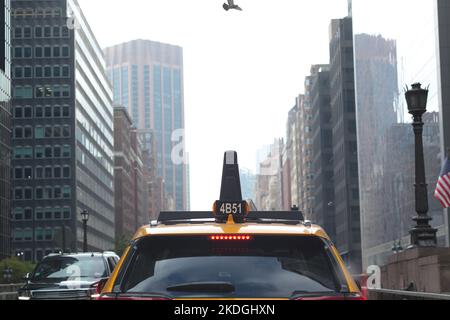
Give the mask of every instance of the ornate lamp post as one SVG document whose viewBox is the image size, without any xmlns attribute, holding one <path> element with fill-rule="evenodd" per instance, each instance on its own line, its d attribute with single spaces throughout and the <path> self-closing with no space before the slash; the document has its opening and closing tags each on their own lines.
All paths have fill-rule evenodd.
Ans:
<svg viewBox="0 0 450 320">
<path fill-rule="evenodd" d="M 416 83 L 405 93 L 409 112 L 413 117 L 413 125 L 415 137 L 415 173 L 416 177 L 415 190 L 416 207 L 417 215 L 413 219 L 417 224 L 410 230 L 411 238 L 411 247 L 433 247 L 437 246 L 437 238 L 436 236 L 437 230 L 432 228 L 429 223 L 433 219 L 427 214 L 429 209 L 428 204 L 428 198 L 424 159 L 423 142 L 423 128 L 424 124 L 422 120 L 422 116 L 426 112 L 426 108 L 428 96 L 428 90 L 421 88 L 421 83 Z"/>
<path fill-rule="evenodd" d="M 89 214 L 88 210 L 84 209 L 81 213 L 83 224 L 83 232 L 84 236 L 83 245 L 83 252 L 87 252 L 87 223 L 89 219 Z"/>
</svg>

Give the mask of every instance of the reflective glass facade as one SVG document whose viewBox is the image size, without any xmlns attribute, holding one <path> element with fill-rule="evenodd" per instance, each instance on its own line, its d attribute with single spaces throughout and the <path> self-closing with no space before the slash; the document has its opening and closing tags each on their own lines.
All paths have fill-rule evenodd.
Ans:
<svg viewBox="0 0 450 320">
<path fill-rule="evenodd" d="M 76 1 L 20 1 L 12 0 L 13 51 L 12 65 L 14 72 L 12 79 L 13 95 L 12 105 L 13 123 L 13 244 L 15 252 L 23 252 L 27 260 L 39 260 L 43 255 L 62 249 L 76 251 L 83 246 L 82 224 L 80 212 L 86 208 L 90 214 L 88 225 L 88 246 L 93 250 L 105 250 L 114 248 L 113 139 L 113 124 L 112 91 L 106 76 L 103 55 Z M 72 28 L 66 18 L 71 16 L 76 22 Z"/>
<path fill-rule="evenodd" d="M 172 153 L 177 153 L 177 147 L 182 144 L 184 152 L 184 134 L 181 141 L 177 129 L 184 129 L 183 63 L 181 47 L 151 41 L 137 40 L 104 49 L 108 66 L 108 74 L 114 89 L 114 101 L 126 106 L 136 126 L 141 130 L 152 129 L 155 135 L 157 168 L 158 175 L 163 178 L 166 194 L 174 203 L 174 209 L 183 210 L 187 209 L 187 190 L 186 165 L 177 163 L 172 158 Z"/>
<path fill-rule="evenodd" d="M 11 170 L 10 164 L 11 160 L 11 112 L 10 106 L 11 92 L 11 31 L 10 22 L 11 24 L 10 0 L 0 0 L 0 260 L 6 257 L 10 256 L 11 248 L 11 223 L 10 218 L 11 206 L 10 202 L 11 178 L 10 176 Z"/>
<path fill-rule="evenodd" d="M 412 117 L 408 114 L 403 88 L 416 82 L 420 82 L 430 88 L 428 107 L 429 114 L 424 117 L 425 126 L 424 139 L 425 156 L 430 208 L 434 226 L 439 228 L 438 236 L 440 245 L 445 244 L 445 234 L 442 208 L 433 195 L 441 164 L 439 120 L 438 113 L 438 95 L 437 58 L 435 30 L 435 1 L 392 1 L 384 0 L 373 2 L 353 0 L 353 9 L 354 50 L 356 85 L 356 106 L 358 141 L 361 223 L 363 263 L 365 267 L 372 264 L 384 265 L 388 255 L 392 254 L 392 247 L 395 241 L 401 240 L 403 248 L 408 246 L 410 240 L 408 232 L 413 223 L 411 217 L 415 215 L 414 198 L 414 136 L 411 124 Z"/>
</svg>

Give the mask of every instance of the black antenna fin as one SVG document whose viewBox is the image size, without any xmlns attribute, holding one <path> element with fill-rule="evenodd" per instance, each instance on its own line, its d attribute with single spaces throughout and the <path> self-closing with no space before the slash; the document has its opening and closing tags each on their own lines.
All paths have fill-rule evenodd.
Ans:
<svg viewBox="0 0 450 320">
<path fill-rule="evenodd" d="M 223 169 L 221 189 L 220 197 L 220 201 L 228 201 L 237 202 L 242 201 L 242 196 L 240 178 L 239 168 L 238 161 L 237 152 L 233 151 L 227 151 L 224 156 L 224 160 Z"/>
</svg>

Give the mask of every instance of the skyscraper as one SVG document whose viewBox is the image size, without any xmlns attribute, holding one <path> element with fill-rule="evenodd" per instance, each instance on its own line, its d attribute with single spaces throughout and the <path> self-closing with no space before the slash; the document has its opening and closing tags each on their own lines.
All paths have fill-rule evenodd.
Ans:
<svg viewBox="0 0 450 320">
<path fill-rule="evenodd" d="M 311 68 L 311 89 L 310 93 L 312 116 L 312 125 L 313 165 L 314 175 L 312 178 L 314 185 L 314 194 L 313 221 L 321 225 L 332 239 L 334 242 L 336 233 L 335 224 L 335 204 L 333 146 L 333 132 L 332 115 L 330 101 L 330 69 L 329 65 L 316 65 Z"/>
<path fill-rule="evenodd" d="M 10 176 L 11 146 L 11 114 L 10 109 L 11 87 L 10 77 L 11 73 L 11 34 L 10 21 L 11 17 L 10 6 L 10 0 L 0 0 L 0 260 L 9 256 L 11 251 L 10 200 L 11 181 Z"/>
<path fill-rule="evenodd" d="M 44 255 L 56 250 L 76 250 L 82 247 L 83 240 L 81 210 L 88 210 L 90 217 L 88 223 L 88 250 L 105 250 L 114 248 L 114 201 L 113 120 L 112 91 L 106 76 L 103 54 L 76 0 L 34 1 L 12 0 L 13 52 L 13 145 L 14 149 L 13 170 L 14 177 L 13 194 L 13 207 L 14 223 L 13 240 L 15 252 L 23 252 L 26 260 L 40 260 Z"/>
<path fill-rule="evenodd" d="M 334 203 L 336 232 L 335 244 L 353 274 L 359 274 L 362 268 L 361 257 L 361 238 L 358 165 L 356 119 L 355 96 L 353 41 L 352 17 L 332 20 L 330 26 L 330 93 L 333 131 L 333 154 L 335 199 Z"/>
<path fill-rule="evenodd" d="M 165 189 L 175 202 L 177 210 L 186 210 L 187 202 L 187 191 L 186 166 L 182 155 L 185 151 L 184 130 L 184 101 L 183 78 L 183 51 L 180 47 L 152 41 L 136 40 L 104 49 L 105 51 L 108 69 L 108 76 L 113 85 L 115 102 L 127 107 L 135 125 L 142 130 L 152 129 L 155 135 L 157 157 L 158 175 L 164 179 Z"/>
</svg>

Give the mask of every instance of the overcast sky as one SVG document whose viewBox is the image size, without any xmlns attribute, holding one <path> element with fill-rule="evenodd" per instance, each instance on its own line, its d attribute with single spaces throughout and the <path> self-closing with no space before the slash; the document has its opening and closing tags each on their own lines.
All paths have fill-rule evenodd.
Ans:
<svg viewBox="0 0 450 320">
<path fill-rule="evenodd" d="M 330 19 L 347 16 L 347 0 L 235 0 L 245 11 L 223 11 L 223 0 L 78 0 L 101 46 L 105 47 L 136 39 L 146 39 L 183 46 L 184 52 L 184 75 L 187 148 L 190 156 L 191 182 L 191 206 L 193 210 L 209 210 L 214 200 L 219 197 L 223 152 L 227 150 L 238 150 L 241 167 L 256 169 L 256 150 L 262 146 L 273 142 L 274 137 L 284 137 L 286 129 L 287 112 L 294 106 L 296 96 L 303 91 L 304 76 L 308 75 L 311 64 L 328 63 L 329 55 L 328 43 Z M 354 23 L 366 24 L 368 33 L 379 32 L 393 38 L 408 33 L 414 36 L 413 26 L 421 28 L 417 23 L 433 14 L 428 8 L 424 14 L 421 0 L 381 1 L 357 1 L 354 7 L 363 5 L 374 14 Z M 410 17 L 414 20 L 411 24 L 402 23 Z M 409 9 L 408 15 L 398 14 Z"/>
<path fill-rule="evenodd" d="M 190 156 L 191 182 L 191 209 L 196 210 L 209 210 L 214 200 L 219 197 L 223 152 L 227 150 L 238 150 L 241 166 L 254 170 L 256 166 L 256 150 L 263 145 L 271 143 L 275 137 L 284 137 L 286 128 L 287 112 L 294 106 L 296 96 L 303 91 L 303 82 L 312 63 L 328 63 L 328 28 L 330 19 L 344 17 L 347 12 L 347 0 L 239 0 L 235 1 L 245 10 L 225 12 L 222 7 L 223 0 L 78 0 L 100 44 L 104 47 L 139 38 L 163 42 L 182 46 L 184 50 L 184 75 L 187 148 Z"/>
</svg>

